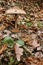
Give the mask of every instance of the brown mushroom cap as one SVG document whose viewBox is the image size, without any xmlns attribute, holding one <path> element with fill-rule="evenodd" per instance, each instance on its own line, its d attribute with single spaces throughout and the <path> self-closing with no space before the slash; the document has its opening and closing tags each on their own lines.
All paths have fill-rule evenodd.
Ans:
<svg viewBox="0 0 43 65">
<path fill-rule="evenodd" d="M 6 13 L 7 14 L 12 14 L 10 15 L 19 14 L 26 14 L 26 12 L 18 7 L 16 6 L 14 7 L 13 7 L 7 10 Z"/>
</svg>

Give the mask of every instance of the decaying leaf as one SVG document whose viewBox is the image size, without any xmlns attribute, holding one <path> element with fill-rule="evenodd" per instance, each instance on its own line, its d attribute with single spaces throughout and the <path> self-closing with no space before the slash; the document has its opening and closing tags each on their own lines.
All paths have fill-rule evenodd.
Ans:
<svg viewBox="0 0 43 65">
<path fill-rule="evenodd" d="M 2 45 L 2 49 L 0 49 L 0 54 L 2 54 L 4 50 L 5 51 L 7 49 L 7 45 L 5 43 L 3 47 Z"/>
<path fill-rule="evenodd" d="M 43 65 L 43 32 L 42 34 L 43 30 L 43 9 L 41 8 L 40 7 L 41 3 L 39 3 L 43 0 L 0 0 L 0 65 Z M 24 11 L 25 9 L 26 13 Z M 25 16 L 23 15 L 26 14 Z M 21 8 L 18 8 L 19 7 Z"/>
<path fill-rule="evenodd" d="M 16 55 L 17 60 L 20 61 L 21 54 L 22 56 L 23 54 L 23 50 L 24 49 L 20 48 L 20 45 L 16 43 L 16 46 L 15 44 L 14 48 Z"/>
</svg>

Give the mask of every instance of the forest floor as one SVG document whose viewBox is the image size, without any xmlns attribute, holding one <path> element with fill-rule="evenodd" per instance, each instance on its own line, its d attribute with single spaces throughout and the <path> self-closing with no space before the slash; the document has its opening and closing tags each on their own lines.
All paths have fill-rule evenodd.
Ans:
<svg viewBox="0 0 43 65">
<path fill-rule="evenodd" d="M 32 1 L 31 2 L 29 1 L 22 1 L 20 0 L 21 1 L 16 0 L 18 1 L 14 0 L 10 1 L 12 0 L 7 1 L 7 0 L 6 1 L 2 0 L 3 1 L 0 0 L 0 65 L 43 65 L 43 4 L 42 2 L 40 6 L 40 2 L 36 2 Z M 18 15 L 17 22 L 17 29 L 15 29 L 15 17 L 14 19 L 15 15 L 5 15 L 6 9 L 7 11 L 10 7 L 11 8 L 15 6 L 19 7 L 19 8 L 24 10 L 26 13 L 26 15 Z"/>
</svg>

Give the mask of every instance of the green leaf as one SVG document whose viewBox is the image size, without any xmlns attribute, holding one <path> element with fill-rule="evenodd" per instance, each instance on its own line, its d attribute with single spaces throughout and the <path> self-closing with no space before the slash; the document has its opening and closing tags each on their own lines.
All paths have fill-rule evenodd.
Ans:
<svg viewBox="0 0 43 65">
<path fill-rule="evenodd" d="M 4 38 L 3 43 L 8 44 L 11 46 L 13 46 L 14 42 L 14 40 L 10 37 L 8 36 Z"/>
<path fill-rule="evenodd" d="M 38 22 L 37 26 L 40 28 L 42 28 L 43 27 L 43 23 L 42 22 Z"/>
<path fill-rule="evenodd" d="M 20 39 L 21 40 L 19 40 L 16 42 L 22 46 L 24 45 L 24 41 Z"/>
<path fill-rule="evenodd" d="M 32 26 L 32 22 L 30 22 L 26 23 L 27 26 L 31 27 Z"/>
<path fill-rule="evenodd" d="M 12 65 L 14 61 L 14 58 L 12 57 L 10 57 L 10 60 L 9 65 Z"/>
<path fill-rule="evenodd" d="M 10 61 L 11 63 L 15 61 L 14 60 L 13 57 L 10 57 Z"/>
</svg>

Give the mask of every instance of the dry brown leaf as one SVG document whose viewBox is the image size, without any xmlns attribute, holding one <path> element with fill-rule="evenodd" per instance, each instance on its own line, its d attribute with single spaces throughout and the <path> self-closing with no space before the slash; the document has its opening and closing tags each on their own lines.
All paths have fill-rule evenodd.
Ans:
<svg viewBox="0 0 43 65">
<path fill-rule="evenodd" d="M 14 30 L 10 30 L 15 33 L 16 31 L 16 33 L 19 32 L 19 29 L 12 29 Z"/>
<path fill-rule="evenodd" d="M 0 49 L 0 54 L 2 54 L 4 50 L 5 51 L 7 49 L 7 45 L 5 43 L 3 47 L 2 45 L 2 49 Z"/>
<path fill-rule="evenodd" d="M 6 27 L 10 26 L 6 23 L 3 23 L 2 27 L 1 25 L 0 27 L 0 31 L 3 31 Z"/>
<path fill-rule="evenodd" d="M 17 60 L 20 61 L 21 54 L 22 56 L 23 54 L 23 50 L 24 49 L 20 48 L 20 45 L 16 43 L 16 46 L 15 44 L 14 48 L 16 55 Z"/>
<path fill-rule="evenodd" d="M 26 42 L 30 39 L 27 38 L 22 38 L 23 41 Z"/>
<path fill-rule="evenodd" d="M 41 58 L 40 60 L 38 57 L 38 59 L 34 57 L 29 57 L 27 58 L 23 61 L 27 64 L 25 65 L 43 65 L 43 59 Z"/>
<path fill-rule="evenodd" d="M 30 35 L 24 35 L 24 37 L 22 37 L 22 39 L 25 43 L 26 42 L 27 45 L 32 45 L 32 39 Z"/>
<path fill-rule="evenodd" d="M 0 28 L 0 31 L 3 31 L 5 28 L 6 27 L 2 25 Z"/>
</svg>

